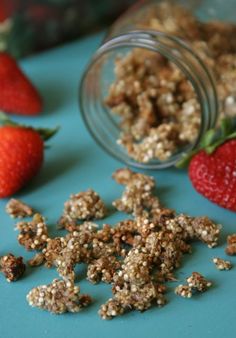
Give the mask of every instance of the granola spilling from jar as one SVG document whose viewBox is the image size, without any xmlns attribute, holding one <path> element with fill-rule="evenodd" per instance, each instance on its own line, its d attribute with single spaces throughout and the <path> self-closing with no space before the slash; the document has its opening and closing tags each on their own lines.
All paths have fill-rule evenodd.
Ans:
<svg viewBox="0 0 236 338">
<path fill-rule="evenodd" d="M 178 67 L 158 53 L 139 48 L 135 48 L 127 54 L 117 55 L 114 68 L 115 80 L 110 85 L 104 102 L 118 118 L 121 130 L 120 136 L 117 141 L 127 152 L 130 157 L 138 162 L 145 163 L 155 160 L 165 161 L 182 149 L 193 143 L 197 138 L 201 123 L 201 111 L 197 96 L 189 81 Z M 229 116 L 236 116 L 236 99 L 235 92 L 236 70 L 236 25 L 216 21 L 202 22 L 185 8 L 167 1 L 152 5 L 142 12 L 142 16 L 134 17 L 134 28 L 145 30 L 155 30 L 179 37 L 188 43 L 203 61 L 209 69 L 215 79 L 219 99 L 220 117 Z"/>
<path fill-rule="evenodd" d="M 130 215 L 114 225 L 106 224 L 100 227 L 92 221 L 104 216 L 105 205 L 101 198 L 93 191 L 73 195 L 71 199 L 65 203 L 64 216 L 72 217 L 75 221 L 75 227 L 65 226 L 67 234 L 51 238 L 44 217 L 36 213 L 30 222 L 21 222 L 16 226 L 20 232 L 18 237 L 19 243 L 29 250 L 37 250 L 35 256 L 27 263 L 33 267 L 44 264 L 48 268 L 55 267 L 60 278 L 47 285 L 36 286 L 28 293 L 27 298 L 29 305 L 58 314 L 66 312 L 77 312 L 91 303 L 92 299 L 88 294 L 81 294 L 77 281 L 76 265 L 83 263 L 87 268 L 87 280 L 93 284 L 104 282 L 111 285 L 112 297 L 99 307 L 99 315 L 104 319 L 111 319 L 132 310 L 144 311 L 153 306 L 163 307 L 166 303 L 167 282 L 177 281 L 174 271 L 181 266 L 184 254 L 191 253 L 191 240 L 199 240 L 210 248 L 215 247 L 218 243 L 221 227 L 206 217 L 194 217 L 176 212 L 163 206 L 155 193 L 156 184 L 153 177 L 124 168 L 116 171 L 113 175 L 114 180 L 119 184 L 124 185 L 124 190 L 121 196 L 113 202 L 113 206 L 120 211 Z M 175 288 L 175 293 L 183 297 L 190 298 L 194 293 L 205 291 L 213 284 L 198 272 L 193 272 L 185 285 L 181 284 Z M 7 276 L 8 280 L 15 280 L 24 272 L 25 266 L 20 258 L 16 258 L 10 254 L 0 259 L 2 272 Z M 218 258 L 217 264 L 224 264 Z M 101 210 L 95 207 L 99 203 Z M 81 204 L 76 202 L 82 198 Z M 76 224 L 79 219 L 81 224 Z"/>
</svg>

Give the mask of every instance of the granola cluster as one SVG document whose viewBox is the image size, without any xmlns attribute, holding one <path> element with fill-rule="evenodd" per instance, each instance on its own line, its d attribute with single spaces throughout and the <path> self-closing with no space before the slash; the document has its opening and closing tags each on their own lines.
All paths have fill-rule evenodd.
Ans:
<svg viewBox="0 0 236 338">
<path fill-rule="evenodd" d="M 21 257 L 16 257 L 12 254 L 10 253 L 6 255 L 5 255 L 0 258 L 0 270 L 5 276 L 8 282 L 16 281 L 17 280 L 24 274 L 26 267 L 23 261 L 23 258 Z"/>
<path fill-rule="evenodd" d="M 13 218 L 20 218 L 29 217 L 33 215 L 34 211 L 30 206 L 23 202 L 19 200 L 13 198 L 11 199 L 10 199 L 6 206 L 6 212 Z"/>
<path fill-rule="evenodd" d="M 193 143 L 197 138 L 201 122 L 200 107 L 196 94 L 187 78 L 178 67 L 158 53 L 139 48 L 135 48 L 126 55 L 120 55 L 116 58 L 114 67 L 115 79 L 109 88 L 105 103 L 118 118 L 121 130 L 120 137 L 117 142 L 125 148 L 129 156 L 138 162 L 146 163 L 152 160 L 164 161 L 188 145 Z M 191 47 L 200 57 L 214 75 L 219 98 L 221 118 L 226 115 L 236 116 L 235 84 L 236 76 L 236 25 L 217 21 L 201 22 L 185 8 L 167 1 L 152 5 L 142 13 L 142 17 L 134 18 L 134 27 L 143 30 L 154 30 L 177 36 L 188 42 Z"/>
<path fill-rule="evenodd" d="M 48 285 L 43 285 L 32 289 L 27 296 L 27 299 L 30 306 L 34 307 L 38 307 L 56 314 L 61 314 L 67 312 L 78 312 L 84 307 L 85 307 L 91 303 L 91 298 L 87 295 L 80 295 L 80 290 L 78 286 L 73 285 L 69 286 L 62 280 L 54 279 L 52 283 Z"/>
<path fill-rule="evenodd" d="M 38 214 L 34 214 L 32 221 L 27 222 L 23 221 L 18 223 L 17 222 L 16 229 L 20 231 L 19 235 L 18 236 L 18 241 L 20 245 L 24 246 L 26 250 L 40 250 L 45 247 L 48 237 L 48 231 L 47 226 L 44 219 L 42 215 Z"/>
<path fill-rule="evenodd" d="M 59 228 L 64 228 L 69 231 L 73 231 L 77 229 L 77 222 L 80 221 L 95 219 L 102 219 L 106 214 L 106 208 L 104 203 L 100 197 L 96 192 L 91 189 L 87 191 L 78 193 L 79 194 L 72 194 L 69 200 L 65 202 L 64 207 L 64 212 L 62 216 L 59 221 Z"/>
<path fill-rule="evenodd" d="M 76 266 L 82 263 L 87 265 L 87 280 L 94 284 L 103 282 L 111 284 L 112 296 L 107 302 L 100 307 L 99 314 L 104 319 L 111 319 L 128 311 L 133 310 L 144 311 L 153 306 L 162 306 L 166 304 L 165 294 L 167 289 L 166 282 L 175 280 L 175 270 L 181 266 L 183 255 L 191 252 L 191 240 L 199 240 L 211 248 L 217 245 L 221 227 L 206 217 L 193 217 L 177 213 L 173 210 L 163 207 L 155 193 L 156 185 L 153 177 L 124 168 L 116 171 L 112 176 L 118 184 L 124 185 L 124 190 L 120 198 L 112 202 L 116 209 L 130 215 L 114 225 L 106 224 L 100 227 L 92 221 L 105 215 L 105 207 L 100 197 L 92 190 L 74 195 L 65 204 L 63 216 L 66 220 L 65 227 L 68 231 L 64 236 L 50 237 L 44 218 L 40 214 L 35 214 L 30 222 L 17 222 L 17 228 L 20 232 L 17 240 L 28 250 L 37 250 L 36 254 L 29 262 L 29 266 L 38 266 L 43 264 L 48 268 L 55 267 L 60 277 L 48 285 L 39 286 L 32 289 L 26 297 L 30 305 L 58 314 L 66 312 L 77 312 L 92 301 L 88 295 L 80 295 L 79 288 L 76 284 Z M 196 291 L 204 292 L 211 284 L 199 273 L 194 272 L 187 280 L 187 285 L 180 285 L 175 292 L 184 297 L 190 297 Z"/>
<path fill-rule="evenodd" d="M 218 270 L 230 270 L 232 267 L 232 263 L 230 261 L 219 258 L 213 258 L 213 262 Z"/>
<path fill-rule="evenodd" d="M 227 243 L 226 252 L 227 254 L 233 256 L 231 255 L 236 255 L 236 234 L 232 234 L 227 237 Z"/>
<path fill-rule="evenodd" d="M 208 288 L 212 286 L 212 283 L 206 279 L 205 278 L 204 276 L 197 272 L 193 272 L 191 276 L 186 279 L 187 283 L 187 285 L 183 285 L 181 284 L 175 288 L 175 292 L 176 294 L 185 298 L 191 298 L 194 292 L 205 292 Z"/>
</svg>

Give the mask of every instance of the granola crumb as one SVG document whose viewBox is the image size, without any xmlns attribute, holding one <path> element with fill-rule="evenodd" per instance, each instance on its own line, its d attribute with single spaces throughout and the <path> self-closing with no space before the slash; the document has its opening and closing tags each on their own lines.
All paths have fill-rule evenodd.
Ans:
<svg viewBox="0 0 236 338">
<path fill-rule="evenodd" d="M 180 296 L 186 298 L 191 298 L 192 296 L 192 288 L 188 285 L 183 285 L 181 284 L 175 288 L 175 293 Z"/>
<path fill-rule="evenodd" d="M 78 312 L 84 307 L 88 306 L 92 301 L 89 295 L 80 295 L 80 288 L 72 284 L 69 284 L 62 280 L 54 279 L 52 283 L 47 285 L 42 285 L 34 288 L 29 292 L 27 296 L 27 300 L 30 306 L 40 308 L 46 310 L 55 314 L 61 314 L 67 312 Z"/>
<path fill-rule="evenodd" d="M 43 264 L 45 260 L 44 254 L 42 253 L 36 253 L 34 257 L 32 259 L 28 260 L 28 264 L 32 267 L 34 267 L 39 266 Z"/>
<path fill-rule="evenodd" d="M 19 235 L 18 236 L 18 240 L 19 244 L 23 246 L 28 250 L 42 250 L 45 246 L 47 242 L 48 236 L 48 231 L 47 226 L 43 217 L 43 216 L 37 213 L 33 217 L 32 221 L 28 222 L 18 222 L 16 225 L 16 229 L 20 231 Z"/>
<path fill-rule="evenodd" d="M 232 267 L 232 263 L 230 261 L 219 258 L 213 258 L 213 262 L 218 270 L 230 270 Z"/>
<path fill-rule="evenodd" d="M 101 306 L 98 312 L 102 319 L 111 319 L 119 315 L 121 315 L 124 313 L 124 309 L 120 304 L 119 302 L 111 298 L 105 304 L 101 305 Z"/>
<path fill-rule="evenodd" d="M 10 199 L 6 206 L 6 212 L 13 218 L 22 218 L 32 216 L 34 212 L 33 208 L 28 205 L 20 200 L 12 198 L 13 199 Z"/>
<path fill-rule="evenodd" d="M 23 261 L 23 258 L 21 257 L 17 257 L 10 253 L 9 254 L 1 257 L 0 260 L 0 267 L 1 271 L 5 276 L 8 282 L 16 281 L 17 280 L 24 274 L 26 267 L 26 266 Z"/>
<path fill-rule="evenodd" d="M 236 255 L 236 234 L 232 234 L 227 237 L 227 246 L 225 250 L 228 255 L 233 256 L 231 255 Z"/>
<path fill-rule="evenodd" d="M 189 286 L 190 287 L 194 290 L 196 290 L 200 292 L 205 292 L 208 288 L 212 286 L 212 282 L 208 281 L 204 276 L 197 272 L 193 272 L 191 276 L 187 278 L 187 282 Z"/>
</svg>

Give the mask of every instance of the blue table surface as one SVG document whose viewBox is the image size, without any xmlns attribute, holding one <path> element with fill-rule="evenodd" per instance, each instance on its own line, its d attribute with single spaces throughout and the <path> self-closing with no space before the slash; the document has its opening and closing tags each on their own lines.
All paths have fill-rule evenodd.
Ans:
<svg viewBox="0 0 236 338">
<path fill-rule="evenodd" d="M 26 301 L 26 295 L 32 287 L 48 283 L 57 276 L 55 269 L 37 268 L 28 267 L 24 278 L 14 283 L 7 283 L 1 274 L 0 279 L 0 337 L 4 338 L 81 337 L 91 338 L 144 337 L 183 337 L 202 337 L 227 338 L 235 336 L 236 328 L 236 258 L 232 258 L 235 268 L 228 272 L 221 272 L 216 269 L 211 261 L 214 256 L 225 257 L 224 249 L 227 234 L 236 232 L 236 214 L 220 208 L 209 202 L 195 192 L 191 185 L 186 172 L 173 169 L 148 172 L 155 177 L 158 187 L 158 194 L 164 204 L 179 211 L 195 215 L 206 215 L 223 225 L 220 244 L 216 249 L 209 249 L 201 243 L 194 243 L 192 255 L 185 256 L 183 264 L 177 273 L 180 282 L 193 271 L 199 271 L 213 281 L 214 287 L 204 294 L 186 300 L 175 295 L 173 291 L 177 283 L 172 283 L 167 294 L 168 304 L 162 308 L 153 308 L 143 313 L 133 312 L 110 321 L 102 321 L 97 313 L 99 306 L 111 296 L 111 287 L 105 284 L 91 285 L 85 279 L 85 266 L 78 266 L 78 281 L 82 292 L 89 293 L 94 299 L 94 304 L 77 314 L 53 315 L 45 311 L 29 307 Z M 22 67 L 30 75 L 42 94 L 45 102 L 45 109 L 43 114 L 35 118 L 17 118 L 17 120 L 37 126 L 49 126 L 61 125 L 61 131 L 50 142 L 51 148 L 47 150 L 44 166 L 39 174 L 26 189 L 22 190 L 17 196 L 33 206 L 47 217 L 51 235 L 57 235 L 55 224 L 61 214 L 64 202 L 70 194 L 92 188 L 99 192 L 108 205 L 119 196 L 122 190 L 111 178 L 112 172 L 123 165 L 111 158 L 96 145 L 86 129 L 79 113 L 77 99 L 79 81 L 86 64 L 101 40 L 101 35 L 95 35 L 23 60 Z M 17 232 L 14 232 L 14 222 L 6 215 L 4 210 L 7 200 L 0 200 L 0 255 L 9 252 L 22 256 L 27 260 L 34 254 L 28 253 L 16 242 Z M 124 216 L 113 211 L 106 221 L 113 224 Z"/>
</svg>

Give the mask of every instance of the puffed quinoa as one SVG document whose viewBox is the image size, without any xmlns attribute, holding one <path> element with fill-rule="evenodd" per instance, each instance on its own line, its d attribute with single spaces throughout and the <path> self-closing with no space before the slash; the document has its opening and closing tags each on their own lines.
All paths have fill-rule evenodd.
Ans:
<svg viewBox="0 0 236 338">
<path fill-rule="evenodd" d="M 228 255 L 236 255 L 236 234 L 232 234 L 227 237 L 227 246 L 225 250 Z"/>
<path fill-rule="evenodd" d="M 57 314 L 61 314 L 67 312 L 78 312 L 84 307 L 85 307 L 91 303 L 91 298 L 87 295 L 80 295 L 80 288 L 72 284 L 66 283 L 64 280 L 54 279 L 52 283 L 48 285 L 44 285 L 34 288 L 29 292 L 27 296 L 27 300 L 30 306 L 34 307 L 38 307 L 44 310 Z"/>
<path fill-rule="evenodd" d="M 90 189 L 85 192 L 81 192 L 77 194 L 72 194 L 69 200 L 65 202 L 64 207 L 64 215 L 69 216 L 73 220 L 80 220 L 101 219 L 106 215 L 106 211 L 105 204 L 97 193 L 91 189 Z"/>
<path fill-rule="evenodd" d="M 13 254 L 9 253 L 10 254 L 1 257 L 0 260 L 0 270 L 5 276 L 8 282 L 16 281 L 17 280 L 24 274 L 26 267 L 23 261 L 23 258 L 21 257 L 15 257 Z"/>
<path fill-rule="evenodd" d="M 192 288 L 188 285 L 183 285 L 182 284 L 178 285 L 175 289 L 175 293 L 180 296 L 186 298 L 191 298 L 192 296 Z"/>
<path fill-rule="evenodd" d="M 13 218 L 22 218 L 26 217 L 31 216 L 33 215 L 34 211 L 30 206 L 23 202 L 19 200 L 13 198 L 11 199 L 10 199 L 6 206 L 6 212 Z"/>
<path fill-rule="evenodd" d="M 18 240 L 19 244 L 23 246 L 28 250 L 40 250 L 44 248 L 47 242 L 48 236 L 48 231 L 47 226 L 44 219 L 42 215 L 36 213 L 33 217 L 32 221 L 28 222 L 18 222 L 16 225 L 16 229 L 20 231 L 20 233 L 18 236 Z"/>
<path fill-rule="evenodd" d="M 219 258 L 213 258 L 213 262 L 218 270 L 230 270 L 232 267 L 232 263 L 229 261 Z"/>
<path fill-rule="evenodd" d="M 201 275 L 201 274 L 197 272 L 193 272 L 191 276 L 186 279 L 189 286 L 194 290 L 196 290 L 200 292 L 205 292 L 208 288 L 212 286 L 212 282 L 209 281 L 205 279 L 205 277 Z"/>
<path fill-rule="evenodd" d="M 201 123 L 200 106 L 196 94 L 187 78 L 179 68 L 161 55 L 156 52 L 134 47 L 131 52 L 117 55 L 114 65 L 115 80 L 111 83 L 108 89 L 108 94 L 105 98 L 105 103 L 118 118 L 121 131 L 117 143 L 124 147 L 130 157 L 138 162 L 146 163 L 155 160 L 165 161 L 173 155 L 195 141 L 198 135 Z M 220 117 L 219 122 L 225 116 L 236 116 L 235 82 L 236 78 L 236 45 L 235 41 L 236 25 L 229 23 L 217 21 L 202 22 L 183 6 L 164 1 L 158 4 L 154 3 L 144 10 L 141 16 L 133 17 L 134 29 L 145 31 L 149 30 L 163 32 L 183 39 L 203 61 L 214 77 L 219 100 Z"/>
</svg>

